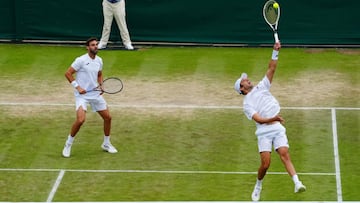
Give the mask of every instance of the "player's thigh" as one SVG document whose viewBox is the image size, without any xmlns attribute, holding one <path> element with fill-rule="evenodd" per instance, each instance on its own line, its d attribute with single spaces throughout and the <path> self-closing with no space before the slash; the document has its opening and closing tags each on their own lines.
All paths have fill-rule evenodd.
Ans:
<svg viewBox="0 0 360 203">
<path fill-rule="evenodd" d="M 260 152 L 261 164 L 263 167 L 268 168 L 270 166 L 271 158 L 271 152 L 267 151 L 263 151 L 265 152 Z"/>
<path fill-rule="evenodd" d="M 98 112 L 101 117 L 105 120 L 111 120 L 111 116 L 109 110 L 108 109 L 104 109 L 106 110 L 98 111 Z"/>
</svg>

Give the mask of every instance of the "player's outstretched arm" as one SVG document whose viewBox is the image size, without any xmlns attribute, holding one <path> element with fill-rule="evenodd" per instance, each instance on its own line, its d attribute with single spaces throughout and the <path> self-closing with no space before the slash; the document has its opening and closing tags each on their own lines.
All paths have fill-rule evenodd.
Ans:
<svg viewBox="0 0 360 203">
<path fill-rule="evenodd" d="M 281 47 L 281 46 L 280 42 L 276 42 L 273 47 L 273 51 L 271 60 L 270 60 L 268 69 L 266 75 L 270 82 L 271 84 L 277 65 L 279 51 Z"/>
</svg>

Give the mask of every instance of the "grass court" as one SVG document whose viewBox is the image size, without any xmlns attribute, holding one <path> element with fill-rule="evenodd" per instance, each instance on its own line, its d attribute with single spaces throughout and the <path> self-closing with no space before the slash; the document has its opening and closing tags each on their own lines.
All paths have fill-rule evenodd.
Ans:
<svg viewBox="0 0 360 203">
<path fill-rule="evenodd" d="M 63 74 L 77 56 L 87 53 L 84 47 L 68 46 L 0 44 L 0 68 L 1 72 L 0 95 L 0 202 L 50 202 L 177 201 L 250 201 L 259 161 L 255 133 L 255 124 L 247 119 L 242 111 L 242 97 L 233 90 L 233 84 L 242 72 L 246 72 L 255 84 L 264 77 L 271 54 L 271 48 L 180 47 L 144 47 L 136 51 L 106 50 L 98 52 L 104 61 L 104 77 L 117 76 L 124 81 L 124 91 L 116 95 L 105 95 L 113 118 L 112 129 L 112 144 L 120 151 L 116 154 L 109 154 L 101 151 L 102 135 L 102 119 L 89 108 L 86 121 L 75 139 L 71 158 L 62 158 L 61 153 L 65 140 L 75 116 L 73 91 Z M 358 159 L 360 140 L 360 56 L 360 49 L 325 49 L 281 48 L 278 68 L 273 81 L 272 92 L 281 104 L 289 141 L 292 160 L 300 177 L 308 190 L 303 194 L 294 194 L 293 184 L 276 153 L 272 153 L 272 162 L 268 174 L 265 178 L 261 197 L 262 201 L 288 201 L 325 202 L 360 201 L 359 187 L 360 183 L 360 166 Z"/>
</svg>

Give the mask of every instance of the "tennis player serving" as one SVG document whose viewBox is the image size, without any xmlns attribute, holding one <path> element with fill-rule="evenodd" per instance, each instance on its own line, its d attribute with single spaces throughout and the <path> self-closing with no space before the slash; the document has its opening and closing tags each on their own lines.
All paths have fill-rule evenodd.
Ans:
<svg viewBox="0 0 360 203">
<path fill-rule="evenodd" d="M 102 145 L 101 144 L 102 149 L 110 153 L 116 153 L 117 151 L 115 147 L 113 147 L 110 141 L 111 119 L 110 113 L 105 100 L 102 95 L 102 91 L 85 91 L 90 90 L 102 84 L 103 78 L 102 72 L 103 62 L 101 58 L 97 56 L 98 48 L 98 43 L 96 38 L 89 38 L 86 42 L 87 53 L 75 59 L 64 75 L 74 88 L 76 111 L 76 119 L 73 124 L 65 144 L 62 154 L 65 157 L 70 157 L 72 144 L 76 135 L 85 121 L 87 106 L 89 103 L 93 111 L 98 113 L 103 118 L 104 141 Z M 73 76 L 76 75 L 76 78 Z"/>
<path fill-rule="evenodd" d="M 306 191 L 306 188 L 299 179 L 290 157 L 288 149 L 289 147 L 285 127 L 283 126 L 284 120 L 280 115 L 280 104 L 270 92 L 271 83 L 277 67 L 278 56 L 281 46 L 280 42 L 276 42 L 273 47 L 272 57 L 269 63 L 268 69 L 263 79 L 255 86 L 252 83 L 248 78 L 247 73 L 242 73 L 240 78 L 236 80 L 234 87 L 237 92 L 245 96 L 243 101 L 244 113 L 249 120 L 255 120 L 257 129 L 255 133 L 257 136 L 259 153 L 260 153 L 261 164 L 258 170 L 257 179 L 252 195 L 252 200 L 256 201 L 260 200 L 260 196 L 263 180 L 270 165 L 272 148 L 277 152 L 288 173 L 292 178 L 295 185 L 295 193 Z"/>
</svg>

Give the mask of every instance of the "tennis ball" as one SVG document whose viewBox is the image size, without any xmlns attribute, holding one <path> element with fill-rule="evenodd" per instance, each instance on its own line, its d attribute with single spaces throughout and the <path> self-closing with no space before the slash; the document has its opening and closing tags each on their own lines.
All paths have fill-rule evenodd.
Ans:
<svg viewBox="0 0 360 203">
<path fill-rule="evenodd" d="M 278 3 L 274 3 L 273 6 L 273 8 L 278 9 L 279 8 L 279 4 Z"/>
</svg>

